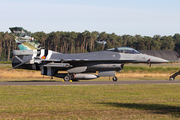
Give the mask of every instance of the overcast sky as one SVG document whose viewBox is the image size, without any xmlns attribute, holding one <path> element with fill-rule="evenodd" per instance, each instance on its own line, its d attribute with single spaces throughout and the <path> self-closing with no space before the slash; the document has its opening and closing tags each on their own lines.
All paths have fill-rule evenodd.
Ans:
<svg viewBox="0 0 180 120">
<path fill-rule="evenodd" d="M 27 0 L 0 0 L 0 31 L 9 31 L 8 27 L 13 27 L 15 26 L 22 27 L 27 30 L 32 32 L 43 31 L 47 33 L 54 31 L 69 31 L 82 32 L 86 30 L 91 31 L 105 32 L 110 33 L 114 33 L 118 35 L 122 35 L 126 34 L 133 35 L 151 36 L 158 35 L 164 36 L 173 35 L 176 33 L 180 33 L 180 0 L 37 0 Z"/>
</svg>

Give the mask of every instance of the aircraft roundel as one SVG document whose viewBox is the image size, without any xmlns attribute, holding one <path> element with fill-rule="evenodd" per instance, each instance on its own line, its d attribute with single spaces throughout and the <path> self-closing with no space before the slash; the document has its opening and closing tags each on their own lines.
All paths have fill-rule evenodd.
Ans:
<svg viewBox="0 0 180 120">
<path fill-rule="evenodd" d="M 42 56 L 41 59 L 46 59 L 46 56 Z"/>
</svg>

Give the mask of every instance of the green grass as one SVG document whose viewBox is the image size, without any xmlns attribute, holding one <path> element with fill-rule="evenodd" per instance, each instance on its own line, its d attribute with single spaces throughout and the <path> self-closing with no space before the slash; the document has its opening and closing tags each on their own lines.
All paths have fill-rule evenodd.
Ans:
<svg viewBox="0 0 180 120">
<path fill-rule="evenodd" d="M 0 64 L 12 64 L 12 61 L 0 61 Z"/>
<path fill-rule="evenodd" d="M 180 119 L 180 96 L 179 92 L 180 84 L 147 84 L 145 85 L 101 85 L 79 86 L 0 86 L 0 118 L 3 119 L 104 119 L 133 119 L 151 119 L 155 120 L 164 119 L 172 119 L 170 120 Z"/>
<path fill-rule="evenodd" d="M 149 65 L 143 64 L 128 64 L 126 65 L 125 63 L 124 70 L 123 68 L 122 72 L 127 73 L 131 71 L 134 72 L 150 72 L 150 73 L 154 72 L 165 73 L 163 72 L 167 73 L 176 72 L 180 70 L 180 65 L 178 64 L 172 65 L 174 64 L 168 64 L 170 65 L 166 64 L 153 64 L 150 68 Z"/>
<path fill-rule="evenodd" d="M 13 66 L 10 64 L 0 64 L 0 69 L 7 68 L 11 68 Z"/>
<path fill-rule="evenodd" d="M 130 120 L 139 119 L 143 119 L 158 120 L 160 119 L 167 120 L 171 119 L 172 120 L 180 119 L 180 93 L 179 95 L 180 85 L 178 84 L 146 84 L 144 85 L 105 85 L 83 86 L 0 86 L 0 119 L 66 119 L 119 119 L 132 119 Z M 127 64 L 122 71 L 122 73 L 127 73 L 131 74 L 133 72 L 141 73 L 145 72 L 150 73 L 167 73 L 167 80 L 170 73 L 176 72 L 180 70 L 180 65 L 178 64 L 174 66 L 172 65 L 152 65 L 151 69 L 147 65 L 141 64 L 137 65 Z M 24 81 L 24 78 L 1 78 L 1 81 Z M 26 81 L 49 81 L 49 78 L 26 78 Z M 0 69 L 3 71 L 11 68 L 11 65 L 0 65 Z M 107 80 L 110 78 L 101 78 L 95 79 L 96 81 L 105 79 Z M 148 81 L 155 78 L 147 76 Z M 55 78 L 54 81 L 61 81 L 62 79 Z M 135 78 L 136 80 L 144 80 L 144 78 Z M 20 72 L 25 71 L 30 72 L 27 70 L 16 70 Z M 118 79 L 123 80 L 127 80 L 127 78 L 120 78 Z M 128 78 L 129 80 L 134 78 Z"/>
</svg>

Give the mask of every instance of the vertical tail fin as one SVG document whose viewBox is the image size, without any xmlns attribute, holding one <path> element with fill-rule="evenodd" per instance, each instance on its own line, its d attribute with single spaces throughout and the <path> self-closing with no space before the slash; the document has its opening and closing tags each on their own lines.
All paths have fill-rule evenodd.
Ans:
<svg viewBox="0 0 180 120">
<path fill-rule="evenodd" d="M 28 32 L 21 27 L 11 27 L 13 28 L 9 28 L 14 36 L 15 36 L 15 40 L 18 45 L 19 49 L 22 50 L 36 50 L 41 48 L 40 42 L 39 44 L 38 42 L 33 39 L 35 38 L 31 37 L 31 36 Z"/>
</svg>

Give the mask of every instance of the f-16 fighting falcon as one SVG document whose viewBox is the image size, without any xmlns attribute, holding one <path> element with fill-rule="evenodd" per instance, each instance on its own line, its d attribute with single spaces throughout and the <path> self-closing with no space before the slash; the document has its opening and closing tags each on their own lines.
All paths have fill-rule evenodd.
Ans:
<svg viewBox="0 0 180 120">
<path fill-rule="evenodd" d="M 126 47 L 120 47 L 109 49 L 105 51 L 93 52 L 88 53 L 66 54 L 61 53 L 50 50 L 44 49 L 42 49 L 40 44 L 36 41 L 34 39 L 28 32 L 21 27 L 14 27 L 10 28 L 10 29 L 15 38 L 16 43 L 17 43 L 20 50 L 14 50 L 13 53 L 14 58 L 12 60 L 12 64 L 13 68 L 10 69 L 12 69 L 16 68 L 25 69 L 36 70 L 40 70 L 42 75 L 45 75 L 53 77 L 53 76 L 57 77 L 62 78 L 66 81 L 75 80 L 82 80 L 95 79 L 102 76 L 113 76 L 113 81 L 117 81 L 117 77 L 115 75 L 115 71 L 119 72 L 122 70 L 125 63 L 165 63 L 170 62 L 164 59 L 144 54 L 143 54 L 132 48 Z M 67 71 L 67 73 L 62 73 L 62 71 Z"/>
</svg>

